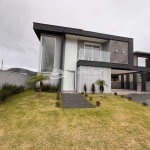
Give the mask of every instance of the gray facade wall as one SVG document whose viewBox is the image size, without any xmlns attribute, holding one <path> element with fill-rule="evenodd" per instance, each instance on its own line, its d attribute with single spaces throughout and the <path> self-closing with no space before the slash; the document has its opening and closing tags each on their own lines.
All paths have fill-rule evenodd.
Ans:
<svg viewBox="0 0 150 150">
<path fill-rule="evenodd" d="M 128 42 L 124 42 L 112 40 L 110 40 L 109 43 L 109 50 L 111 54 L 110 61 L 112 63 L 124 64 L 128 64 Z M 118 52 L 115 51 L 118 50 Z M 124 54 L 123 52 L 124 50 Z"/>
<path fill-rule="evenodd" d="M 22 85 L 27 89 L 29 88 L 33 88 L 35 85 L 36 84 L 28 85 L 25 83 L 31 76 L 30 75 L 26 75 L 18 73 L 6 71 L 0 71 L 0 88 L 1 88 L 3 84 L 7 83 L 19 86 Z"/>
</svg>

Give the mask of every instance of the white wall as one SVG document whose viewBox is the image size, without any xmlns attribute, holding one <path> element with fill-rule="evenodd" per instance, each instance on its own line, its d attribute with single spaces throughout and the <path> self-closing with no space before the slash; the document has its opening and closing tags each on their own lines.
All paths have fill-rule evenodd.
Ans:
<svg viewBox="0 0 150 150">
<path fill-rule="evenodd" d="M 30 75 L 26 75 L 14 72 L 6 71 L 1 70 L 0 73 L 0 87 L 6 83 L 7 83 L 19 86 L 21 85 L 25 87 L 27 90 L 27 88 L 31 88 L 35 86 L 35 84 L 29 85 L 28 86 L 25 82 L 31 77 Z"/>
<path fill-rule="evenodd" d="M 72 90 L 72 88 L 70 82 L 71 82 L 70 77 L 71 73 L 70 75 L 69 71 L 75 71 L 76 73 L 77 57 L 77 40 L 71 39 L 66 39 L 65 45 L 65 49 L 64 64 L 64 72 L 66 77 L 63 78 L 63 89 L 61 90 L 68 90 L 66 91 Z M 68 79 L 67 77 L 68 75 Z"/>
<path fill-rule="evenodd" d="M 81 92 L 84 91 L 84 85 L 86 82 L 87 89 L 87 93 L 91 93 L 91 89 L 92 83 L 95 83 L 97 79 L 105 80 L 107 85 L 108 85 L 108 87 L 104 86 L 104 93 L 111 93 L 111 68 L 95 67 L 84 66 L 80 66 L 78 67 L 77 82 L 77 92 Z M 99 93 L 100 92 L 99 88 L 100 87 L 95 84 L 96 89 L 95 93 Z"/>
</svg>

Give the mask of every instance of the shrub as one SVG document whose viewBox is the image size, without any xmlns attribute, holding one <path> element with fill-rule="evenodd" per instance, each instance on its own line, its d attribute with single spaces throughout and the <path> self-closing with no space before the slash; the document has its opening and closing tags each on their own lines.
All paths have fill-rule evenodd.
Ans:
<svg viewBox="0 0 150 150">
<path fill-rule="evenodd" d="M 56 92 L 58 93 L 56 94 L 60 96 L 60 92 Z"/>
<path fill-rule="evenodd" d="M 117 93 L 117 92 L 115 92 L 114 94 L 116 97 Z"/>
<path fill-rule="evenodd" d="M 60 100 L 60 95 L 57 95 L 56 98 L 56 100 Z"/>
<path fill-rule="evenodd" d="M 142 103 L 143 106 L 147 106 L 148 104 L 145 102 Z"/>
<path fill-rule="evenodd" d="M 124 95 L 121 95 L 122 98 L 124 98 Z"/>
<path fill-rule="evenodd" d="M 93 82 L 91 89 L 91 90 L 94 95 L 95 91 L 95 84 Z"/>
<path fill-rule="evenodd" d="M 84 86 L 84 91 L 86 94 L 87 89 L 86 84 Z"/>
<path fill-rule="evenodd" d="M 84 92 L 81 92 L 81 95 L 84 95 Z"/>
<path fill-rule="evenodd" d="M 90 95 L 89 100 L 92 101 L 93 99 L 92 95 L 91 97 Z"/>
<path fill-rule="evenodd" d="M 132 99 L 132 97 L 128 97 L 128 100 L 131 101 Z"/>
<path fill-rule="evenodd" d="M 1 102 L 5 100 L 10 94 L 10 92 L 8 90 L 4 89 L 5 90 L 1 90 L 0 93 L 0 100 Z"/>
<path fill-rule="evenodd" d="M 6 84 L 3 85 L 1 90 L 0 91 L 0 100 L 1 102 L 5 100 L 8 96 L 10 96 L 14 94 L 20 93 L 20 92 L 24 91 L 24 86 L 18 86 L 6 83 Z"/>
<path fill-rule="evenodd" d="M 56 107 L 60 107 L 60 102 L 58 100 L 55 104 Z"/>
<path fill-rule="evenodd" d="M 58 85 L 52 84 L 44 84 L 46 85 L 43 84 L 42 92 L 58 92 Z M 38 92 L 40 88 L 39 86 L 38 86 L 33 89 Z"/>
<path fill-rule="evenodd" d="M 86 95 L 85 93 L 85 97 L 88 97 L 87 93 Z"/>
<path fill-rule="evenodd" d="M 96 101 L 96 106 L 100 106 L 100 102 L 98 101 Z"/>
</svg>

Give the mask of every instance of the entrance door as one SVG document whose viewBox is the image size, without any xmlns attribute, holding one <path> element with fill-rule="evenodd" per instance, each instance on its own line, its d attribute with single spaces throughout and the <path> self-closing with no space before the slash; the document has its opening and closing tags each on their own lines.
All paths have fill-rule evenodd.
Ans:
<svg viewBox="0 0 150 150">
<path fill-rule="evenodd" d="M 75 71 L 66 70 L 65 73 L 64 84 L 63 88 L 64 86 L 63 90 L 70 91 L 74 91 L 75 89 Z"/>
</svg>

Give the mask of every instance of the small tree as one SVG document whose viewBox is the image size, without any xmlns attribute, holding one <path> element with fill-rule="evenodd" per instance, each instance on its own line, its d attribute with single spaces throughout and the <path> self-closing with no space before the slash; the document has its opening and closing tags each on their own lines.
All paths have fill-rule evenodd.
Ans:
<svg viewBox="0 0 150 150">
<path fill-rule="evenodd" d="M 105 81 L 105 80 L 98 79 L 95 83 L 98 85 L 101 93 L 103 96 L 104 86 L 108 86 Z"/>
<path fill-rule="evenodd" d="M 95 92 L 95 84 L 93 82 L 91 90 L 94 95 Z"/>
<path fill-rule="evenodd" d="M 84 87 L 84 91 L 86 95 L 87 88 L 85 83 Z"/>
<path fill-rule="evenodd" d="M 33 76 L 25 83 L 28 84 L 32 84 L 38 82 L 40 82 L 40 85 L 38 97 L 40 97 L 42 91 L 43 85 L 43 81 L 49 79 L 49 76 L 43 76 L 41 73 L 40 75 L 34 76 Z"/>
</svg>

